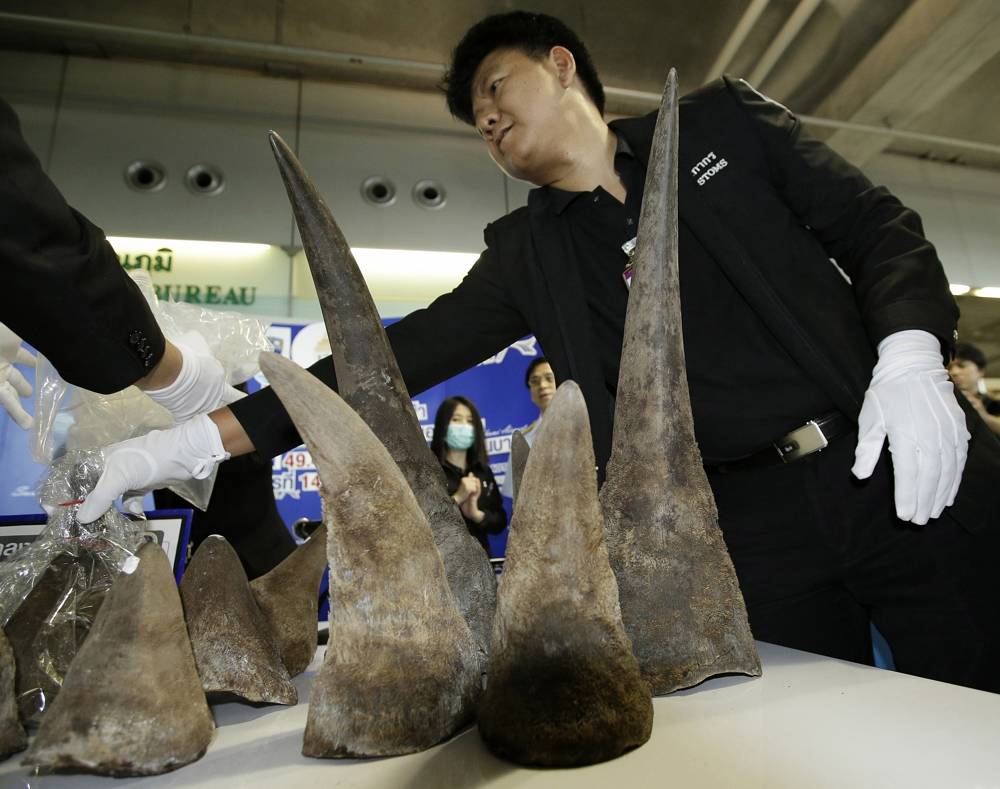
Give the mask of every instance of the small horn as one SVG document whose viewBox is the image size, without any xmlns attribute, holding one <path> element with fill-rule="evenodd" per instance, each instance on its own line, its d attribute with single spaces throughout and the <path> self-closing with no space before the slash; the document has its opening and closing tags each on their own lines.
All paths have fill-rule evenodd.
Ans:
<svg viewBox="0 0 1000 789">
<path fill-rule="evenodd" d="M 296 704 L 297 692 L 282 661 L 278 645 L 267 620 L 256 604 L 240 560 L 228 541 L 218 535 L 211 535 L 201 543 L 186 570 L 179 587 L 197 667 L 206 694 L 232 694 L 252 702 Z"/>
<path fill-rule="evenodd" d="M 173 770 L 201 758 L 213 737 L 214 724 L 197 671 L 172 570 L 163 550 L 156 544 L 145 544 L 138 553 L 139 565 L 131 575 L 120 575 L 111 588 L 65 679 L 63 688 L 44 717 L 38 733 L 22 763 L 52 770 L 76 770 L 111 776 L 155 775 Z"/>
<path fill-rule="evenodd" d="M 320 582 L 326 567 L 326 526 L 321 526 L 308 539 L 271 571 L 251 582 L 250 586 L 259 607 L 277 640 L 282 660 L 290 676 L 294 677 L 306 669 L 314 656 L 317 644 L 318 599 Z"/>
<path fill-rule="evenodd" d="M 15 660 L 13 651 L 4 631 L 0 628 L 0 761 L 11 754 L 23 750 L 27 745 L 27 736 L 20 722 L 15 693 Z"/>
<path fill-rule="evenodd" d="M 510 462 L 510 468 L 509 472 L 512 476 L 512 484 L 513 498 L 516 505 L 518 493 L 530 450 L 530 446 L 521 431 L 515 430 L 512 435 L 511 441 Z"/>
</svg>

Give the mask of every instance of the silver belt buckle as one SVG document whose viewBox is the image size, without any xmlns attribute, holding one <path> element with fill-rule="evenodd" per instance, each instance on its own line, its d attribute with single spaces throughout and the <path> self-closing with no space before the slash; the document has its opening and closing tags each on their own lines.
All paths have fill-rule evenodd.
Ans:
<svg viewBox="0 0 1000 789">
<path fill-rule="evenodd" d="M 811 420 L 804 425 L 783 436 L 779 443 L 774 445 L 778 452 L 783 462 L 788 463 L 799 459 L 805 456 L 824 449 L 829 443 L 816 421 Z"/>
</svg>

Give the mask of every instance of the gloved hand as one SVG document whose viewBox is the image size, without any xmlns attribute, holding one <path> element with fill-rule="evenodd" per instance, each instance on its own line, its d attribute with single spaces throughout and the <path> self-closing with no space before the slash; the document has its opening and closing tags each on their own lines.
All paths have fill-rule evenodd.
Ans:
<svg viewBox="0 0 1000 789">
<path fill-rule="evenodd" d="M 953 503 L 961 481 L 970 435 L 966 428 L 965 417 L 955 398 L 954 389 L 941 358 L 939 341 L 932 334 L 919 330 L 906 330 L 889 335 L 878 346 L 879 357 L 859 417 L 859 438 L 852 472 L 861 480 L 871 475 L 881 453 L 883 442 L 887 436 L 894 469 L 896 514 L 900 519 L 922 525 L 939 516 L 945 507 Z"/>
<path fill-rule="evenodd" d="M 198 414 L 207 413 L 241 398 L 246 394 L 228 386 L 223 368 L 211 353 L 204 338 L 196 332 L 187 332 L 175 345 L 182 355 L 182 367 L 175 381 L 164 388 L 144 391 L 148 396 L 171 412 L 177 423 L 181 423 Z"/>
<path fill-rule="evenodd" d="M 20 372 L 13 367 L 14 363 L 35 366 L 35 357 L 23 346 L 20 338 L 4 325 L 0 323 L 0 407 L 6 410 L 17 425 L 26 430 L 32 428 L 33 418 L 22 406 L 19 398 L 32 396 L 32 387 Z"/>
<path fill-rule="evenodd" d="M 77 516 L 80 523 L 90 523 L 105 513 L 119 496 L 140 491 L 145 492 L 191 479 L 203 479 L 209 475 L 217 463 L 229 458 L 229 453 L 225 451 L 218 428 L 207 414 L 202 414 L 168 430 L 156 431 L 109 446 L 104 450 L 105 462 L 104 471 L 94 489 L 80 506 Z"/>
</svg>

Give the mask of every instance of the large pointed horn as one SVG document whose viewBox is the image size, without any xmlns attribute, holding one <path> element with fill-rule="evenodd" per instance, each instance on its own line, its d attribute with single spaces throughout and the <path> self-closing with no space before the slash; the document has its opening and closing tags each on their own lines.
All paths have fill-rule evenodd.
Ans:
<svg viewBox="0 0 1000 789">
<path fill-rule="evenodd" d="M 278 644 L 268 621 L 257 605 L 240 560 L 232 546 L 221 535 L 211 535 L 201 543 L 186 570 L 179 588 L 197 667 L 206 694 L 233 694 L 252 702 L 296 704 L 297 692 L 282 661 Z"/>
<path fill-rule="evenodd" d="M 312 687 L 303 753 L 310 756 L 382 756 L 419 751 L 449 736 L 470 719 L 479 693 L 481 656 L 469 628 L 458 611 L 428 525 L 416 499 L 389 453 L 358 415 L 319 380 L 276 354 L 261 354 L 261 366 L 310 449 L 321 479 L 330 572 L 330 646 Z"/>
<path fill-rule="evenodd" d="M 609 553 L 618 579 L 623 618 L 644 674 L 656 695 L 692 685 L 719 673 L 760 674 L 760 666 L 736 576 L 718 525 L 716 508 L 695 440 L 684 361 L 678 274 L 677 174 L 678 122 L 676 72 L 671 69 L 656 126 L 640 220 L 634 277 L 629 297 L 617 394 L 612 452 L 601 497 L 606 519 Z"/>
<path fill-rule="evenodd" d="M 326 567 L 326 526 L 321 526 L 301 545 L 272 570 L 251 582 L 250 586 L 259 607 L 276 638 L 283 662 L 290 676 L 296 676 L 308 667 L 316 651 L 319 584 Z"/>
<path fill-rule="evenodd" d="M 484 741 L 495 752 L 516 762 L 552 766 L 580 765 L 610 759 L 645 742 L 651 733 L 653 711 L 648 685 L 643 680 L 620 617 L 617 585 L 608 560 L 594 470 L 594 456 L 585 402 L 575 382 L 562 383 L 549 405 L 529 458 L 509 535 L 491 647 L 487 687 L 479 713 L 479 727 Z"/>
<path fill-rule="evenodd" d="M 200 758 L 212 739 L 214 724 L 196 668 L 171 567 L 160 546 L 148 543 L 139 550 L 139 565 L 131 575 L 120 575 L 109 592 L 88 635 L 65 678 L 64 687 L 47 713 L 23 763 L 54 770 L 76 770 L 114 776 L 151 775 L 173 770 Z"/>
<path fill-rule="evenodd" d="M 323 200 L 293 153 L 276 133 L 270 133 L 270 140 L 300 231 L 327 328 L 341 397 L 369 424 L 402 471 L 429 522 L 446 569 L 448 580 L 462 613 L 485 654 L 495 603 L 495 577 L 486 555 L 448 496 L 442 469 L 429 450 L 375 306 L 347 242 Z"/>
</svg>

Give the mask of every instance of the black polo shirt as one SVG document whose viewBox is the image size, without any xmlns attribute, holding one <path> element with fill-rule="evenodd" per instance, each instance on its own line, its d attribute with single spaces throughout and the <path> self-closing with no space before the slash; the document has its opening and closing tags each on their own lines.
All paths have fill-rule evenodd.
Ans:
<svg viewBox="0 0 1000 789">
<path fill-rule="evenodd" d="M 680 284 L 686 365 L 696 437 L 704 460 L 709 463 L 739 458 L 755 452 L 810 419 L 834 409 L 829 397 L 799 368 L 747 304 L 682 220 L 679 225 Z M 546 208 L 569 222 L 574 254 L 589 308 L 594 344 L 609 392 L 616 393 L 628 292 L 622 275 L 628 258 L 621 245 L 636 236 L 646 169 L 633 155 L 620 135 L 614 164 L 628 195 L 623 205 L 601 187 L 589 192 L 570 192 L 551 187 L 543 188 Z"/>
</svg>

